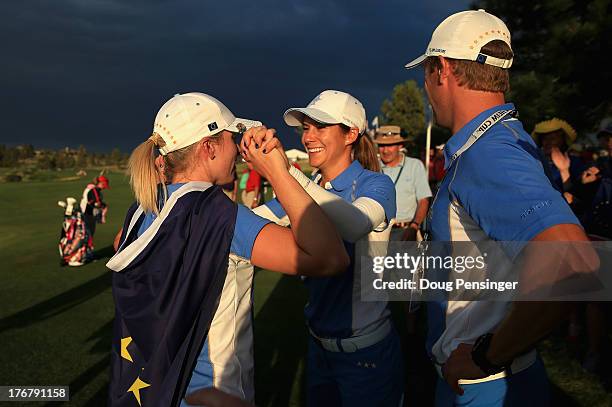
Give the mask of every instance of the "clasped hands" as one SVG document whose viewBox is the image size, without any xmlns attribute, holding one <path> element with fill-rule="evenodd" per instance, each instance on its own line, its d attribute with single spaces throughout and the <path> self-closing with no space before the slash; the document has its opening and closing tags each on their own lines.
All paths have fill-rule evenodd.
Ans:
<svg viewBox="0 0 612 407">
<path fill-rule="evenodd" d="M 289 169 L 290 165 L 280 141 L 276 136 L 276 131 L 273 129 L 268 129 L 264 126 L 260 126 L 249 129 L 244 133 L 239 147 L 240 153 L 244 160 L 252 164 L 255 170 L 263 176 L 268 179 L 276 172 Z"/>
</svg>

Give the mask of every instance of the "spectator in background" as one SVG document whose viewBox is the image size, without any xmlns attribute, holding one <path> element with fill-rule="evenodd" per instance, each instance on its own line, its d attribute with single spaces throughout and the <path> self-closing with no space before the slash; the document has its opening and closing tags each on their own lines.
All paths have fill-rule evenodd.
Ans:
<svg viewBox="0 0 612 407">
<path fill-rule="evenodd" d="M 262 179 L 259 173 L 253 169 L 252 163 L 247 163 L 248 169 L 249 169 L 248 178 L 245 188 L 242 192 L 241 198 L 244 205 L 252 209 L 256 207 L 260 204 L 261 195 Z"/>
<path fill-rule="evenodd" d="M 405 240 L 412 241 L 416 240 L 418 231 L 427 213 L 429 206 L 429 199 L 432 195 L 427 180 L 427 176 L 424 165 L 420 160 L 406 156 L 401 150 L 406 141 L 401 135 L 401 130 L 399 126 L 391 125 L 380 127 L 377 131 L 374 140 L 378 147 L 382 171 L 391 178 L 395 186 L 397 210 L 397 214 L 391 235 L 391 240 Z"/>
<path fill-rule="evenodd" d="M 298 164 L 296 159 L 295 158 L 291 160 L 291 165 L 301 171 L 302 170 L 300 165 Z"/>
<path fill-rule="evenodd" d="M 80 206 L 84 221 L 90 235 L 93 238 L 96 228 L 96 223 L 105 223 L 107 209 L 107 205 L 103 200 L 102 189 L 110 189 L 108 178 L 102 175 L 94 179 L 93 183 L 88 184 L 84 190 L 80 204 Z"/>
<path fill-rule="evenodd" d="M 600 150 L 596 161 L 596 165 L 599 170 L 604 177 L 612 178 L 612 119 L 606 125 L 602 126 L 597 135 L 599 143 Z"/>
<path fill-rule="evenodd" d="M 437 184 L 444 178 L 445 172 L 444 166 L 445 162 L 443 150 L 444 148 L 444 144 L 436 145 L 434 154 L 430 162 L 429 175 L 429 179 L 430 185 L 433 189 L 437 189 Z"/>
<path fill-rule="evenodd" d="M 246 189 L 246 184 L 248 180 L 249 175 L 249 171 L 248 167 L 246 168 L 245 168 L 240 177 L 239 184 L 239 189 L 242 191 Z"/>
<path fill-rule="evenodd" d="M 577 136 L 576 132 L 570 124 L 563 120 L 556 118 L 537 123 L 532 133 L 532 137 L 541 149 L 550 168 L 554 185 L 560 192 L 569 192 L 572 188 L 572 184 L 580 182 L 581 174 L 584 169 L 584 165 L 579 157 L 569 155 L 568 150 L 575 140 Z M 566 194 L 566 201 L 570 199 Z"/>
</svg>

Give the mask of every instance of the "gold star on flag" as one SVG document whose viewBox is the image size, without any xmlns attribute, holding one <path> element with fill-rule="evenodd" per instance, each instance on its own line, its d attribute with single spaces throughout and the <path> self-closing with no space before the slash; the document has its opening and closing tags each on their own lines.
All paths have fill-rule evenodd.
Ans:
<svg viewBox="0 0 612 407">
<path fill-rule="evenodd" d="M 127 348 L 132 341 L 132 337 L 121 338 L 121 356 L 131 362 L 133 362 L 133 360 L 127 349 Z"/>
<path fill-rule="evenodd" d="M 140 390 L 150 386 L 150 384 L 148 384 L 143 381 L 138 377 L 137 378 L 130 388 L 129 387 L 128 392 L 133 392 L 135 397 L 136 398 L 139 405 L 141 405 L 140 394 Z"/>
</svg>

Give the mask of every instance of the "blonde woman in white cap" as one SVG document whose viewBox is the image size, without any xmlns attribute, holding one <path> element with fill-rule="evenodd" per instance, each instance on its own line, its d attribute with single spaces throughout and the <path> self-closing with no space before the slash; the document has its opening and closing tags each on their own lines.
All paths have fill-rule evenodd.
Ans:
<svg viewBox="0 0 612 407">
<path fill-rule="evenodd" d="M 387 301 L 361 302 L 361 272 L 355 260 L 362 256 L 385 255 L 390 231 L 389 225 L 396 211 L 394 186 L 390 178 L 381 173 L 374 145 L 364 133 L 366 126 L 365 110 L 360 102 L 348 93 L 334 90 L 327 90 L 319 94 L 304 108 L 291 108 L 284 113 L 285 122 L 290 126 L 303 128 L 302 141 L 308 152 L 310 164 L 318 169 L 312 180 L 286 162 L 291 174 L 324 210 L 336 226 L 352 259 L 350 266 L 342 276 L 322 278 L 305 278 L 310 295 L 304 312 L 310 332 L 307 369 L 307 398 L 309 406 L 399 406 L 403 397 L 403 365 L 398 336 L 392 324 Z M 280 223 L 286 222 L 286 212 L 275 199 L 254 210 L 259 214 Z M 262 144 L 268 154 L 275 148 L 282 148 L 277 138 L 270 139 L 265 138 L 243 139 L 242 147 L 247 161 L 252 143 Z"/>
<path fill-rule="evenodd" d="M 254 145 L 249 149 L 250 163 L 271 182 L 292 223 L 292 229 L 281 227 L 259 217 L 243 206 L 234 204 L 217 186 L 232 180 L 237 149 L 233 136 L 249 127 L 247 137 L 258 136 L 270 131 L 251 121 L 237 118 L 216 98 L 202 93 L 188 93 L 175 96 L 163 105 L 156 117 L 152 136 L 134 150 L 129 161 L 131 182 L 137 201 L 129 210 L 124 225 L 118 253 L 106 264 L 113 272 L 113 290 L 116 312 L 112 352 L 112 376 L 109 399 L 111 405 L 175 406 L 181 404 L 185 395 L 202 388 L 215 388 L 250 402 L 254 401 L 251 305 L 252 272 L 238 264 L 248 260 L 263 268 L 283 273 L 313 276 L 328 276 L 345 270 L 349 260 L 341 241 L 331 222 L 289 174 L 282 156 L 278 152 L 264 156 Z M 163 158 L 156 161 L 154 151 L 158 149 Z M 167 188 L 158 189 L 164 178 L 168 183 Z M 163 166 L 163 177 L 157 169 Z"/>
</svg>

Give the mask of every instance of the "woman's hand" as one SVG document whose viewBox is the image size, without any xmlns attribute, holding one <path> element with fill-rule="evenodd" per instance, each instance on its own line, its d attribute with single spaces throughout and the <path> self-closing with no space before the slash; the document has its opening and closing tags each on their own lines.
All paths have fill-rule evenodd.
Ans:
<svg viewBox="0 0 612 407">
<path fill-rule="evenodd" d="M 285 159 L 287 168 L 291 167 L 289 161 L 285 154 L 284 149 L 281 142 L 276 136 L 276 132 L 274 129 L 270 129 L 265 132 L 251 132 L 247 131 L 243 137 L 243 142 L 245 142 L 247 146 L 251 143 L 254 143 L 262 149 L 264 154 L 268 154 L 275 149 L 279 151 Z"/>
<path fill-rule="evenodd" d="M 556 167 L 560 171 L 568 170 L 570 166 L 570 159 L 568 154 L 561 152 L 558 147 L 553 147 L 551 150 L 551 159 Z"/>
<path fill-rule="evenodd" d="M 274 138 L 275 130 L 260 126 L 248 130 L 244 135 L 241 144 L 241 154 L 246 161 L 251 163 L 256 171 L 264 177 L 270 180 L 277 174 L 283 171 L 287 171 L 289 167 L 288 161 L 285 155 L 275 148 L 268 152 L 268 148 L 277 143 L 270 141 Z"/>
</svg>

